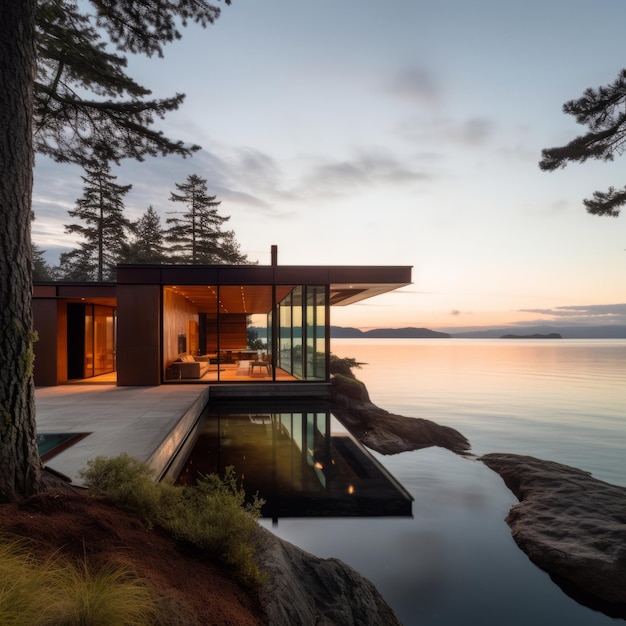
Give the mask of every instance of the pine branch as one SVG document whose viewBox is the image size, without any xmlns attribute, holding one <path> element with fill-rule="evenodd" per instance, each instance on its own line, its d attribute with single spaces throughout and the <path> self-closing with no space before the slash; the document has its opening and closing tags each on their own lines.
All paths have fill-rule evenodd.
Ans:
<svg viewBox="0 0 626 626">
<path fill-rule="evenodd" d="M 606 192 L 601 192 L 597 191 L 593 193 L 593 199 L 586 199 L 583 201 L 588 213 L 595 215 L 614 217 L 618 217 L 620 213 L 620 207 L 626 204 L 626 188 L 617 191 L 614 187 L 610 187 Z"/>
</svg>

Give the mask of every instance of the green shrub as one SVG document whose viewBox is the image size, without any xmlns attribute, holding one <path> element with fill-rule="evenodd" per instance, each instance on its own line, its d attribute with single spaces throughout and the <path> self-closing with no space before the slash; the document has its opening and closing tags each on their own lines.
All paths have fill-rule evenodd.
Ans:
<svg viewBox="0 0 626 626">
<path fill-rule="evenodd" d="M 348 357 L 339 357 L 331 353 L 329 361 L 329 370 L 332 375 L 341 375 L 354 378 L 354 374 L 351 370 L 355 368 L 360 369 L 361 365 L 356 359 Z"/>
<path fill-rule="evenodd" d="M 163 482 L 158 483 L 153 480 L 153 473 L 143 464 L 125 454 L 114 458 L 98 457 L 89 463 L 87 469 L 81 473 L 86 484 L 95 494 L 104 496 L 113 504 L 138 515 L 150 525 L 158 525 L 178 540 L 192 546 L 198 551 L 215 558 L 230 570 L 241 583 L 252 586 L 260 582 L 263 578 L 254 559 L 253 539 L 263 501 L 255 497 L 251 504 L 246 504 L 245 491 L 239 487 L 232 467 L 227 468 L 224 478 L 213 475 L 205 476 L 194 486 L 177 486 Z"/>
<path fill-rule="evenodd" d="M 157 520 L 159 510 L 162 506 L 162 494 L 154 480 L 155 472 L 145 464 L 124 453 L 116 457 L 108 458 L 99 456 L 88 462 L 87 468 L 79 473 L 93 494 L 102 496 L 123 510 L 139 515 L 150 525 L 154 524 Z"/>
<path fill-rule="evenodd" d="M 24 542 L 6 539 L 1 539 L 0 544 L 0 624 L 7 626 L 92 626 L 116 624 L 125 625 L 141 625 L 154 623 L 155 607 L 159 600 L 155 593 L 126 569 L 119 566 L 108 565 L 92 573 L 84 562 L 80 567 L 58 556 L 39 562 L 30 554 Z"/>
</svg>

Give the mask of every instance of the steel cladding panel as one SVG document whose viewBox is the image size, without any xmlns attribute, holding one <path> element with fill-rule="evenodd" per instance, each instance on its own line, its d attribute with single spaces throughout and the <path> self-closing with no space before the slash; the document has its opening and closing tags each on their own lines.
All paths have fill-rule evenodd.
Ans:
<svg viewBox="0 0 626 626">
<path fill-rule="evenodd" d="M 33 326 L 38 335 L 38 340 L 34 345 L 35 358 L 34 369 L 35 385 L 42 386 L 57 385 L 57 349 L 58 345 L 57 336 L 57 301 L 53 299 L 34 299 L 32 304 L 33 318 Z"/>
<path fill-rule="evenodd" d="M 329 284 L 329 277 L 328 268 L 324 267 L 298 266 L 279 266 L 275 268 L 275 282 L 282 285 L 289 284 L 298 285 L 311 284 L 316 285 L 325 284 Z"/>
<path fill-rule="evenodd" d="M 218 270 L 213 266 L 167 266 L 162 268 L 161 277 L 161 285 L 184 285 L 207 284 L 216 284 L 218 276 Z"/>
<path fill-rule="evenodd" d="M 118 266 L 117 273 L 117 283 L 120 284 L 136 283 L 151 284 L 160 284 L 161 280 L 161 266 Z"/>
<path fill-rule="evenodd" d="M 161 289 L 159 285 L 118 285 L 117 297 L 118 327 L 117 366 L 117 385 L 157 385 L 161 384 L 160 367 L 160 333 Z"/>
</svg>

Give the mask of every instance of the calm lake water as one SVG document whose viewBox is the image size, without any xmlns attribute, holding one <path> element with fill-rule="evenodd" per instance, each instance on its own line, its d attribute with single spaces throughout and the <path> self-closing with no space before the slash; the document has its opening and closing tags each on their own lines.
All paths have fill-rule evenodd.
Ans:
<svg viewBox="0 0 626 626">
<path fill-rule="evenodd" d="M 414 498 L 412 518 L 281 519 L 274 528 L 270 520 L 261 521 L 277 535 L 321 557 L 338 557 L 372 580 L 406 626 L 479 624 L 516 626 L 565 624 L 569 626 L 624 623 L 584 606 L 569 598 L 545 573 L 533 565 L 513 541 L 504 518 L 516 499 L 498 476 L 479 462 L 465 459 L 437 447 L 389 456 L 372 453 Z M 473 453 L 512 452 L 552 460 L 589 471 L 597 478 L 626 487 L 626 340 L 429 340 L 332 340 L 332 353 L 368 363 L 354 373 L 367 385 L 372 401 L 388 411 L 432 420 L 457 429 L 471 441 Z"/>
</svg>

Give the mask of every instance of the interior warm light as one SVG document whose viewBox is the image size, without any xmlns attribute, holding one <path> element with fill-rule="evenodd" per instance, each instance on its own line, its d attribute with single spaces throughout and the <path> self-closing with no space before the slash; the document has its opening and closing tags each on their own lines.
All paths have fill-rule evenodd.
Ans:
<svg viewBox="0 0 626 626">
<path fill-rule="evenodd" d="M 318 461 L 316 463 L 315 461 L 314 467 L 318 469 L 323 470 L 324 468 L 322 463 Z"/>
<path fill-rule="evenodd" d="M 349 485 L 348 488 L 348 494 L 354 494 L 355 490 L 355 489 L 353 485 Z"/>
</svg>

